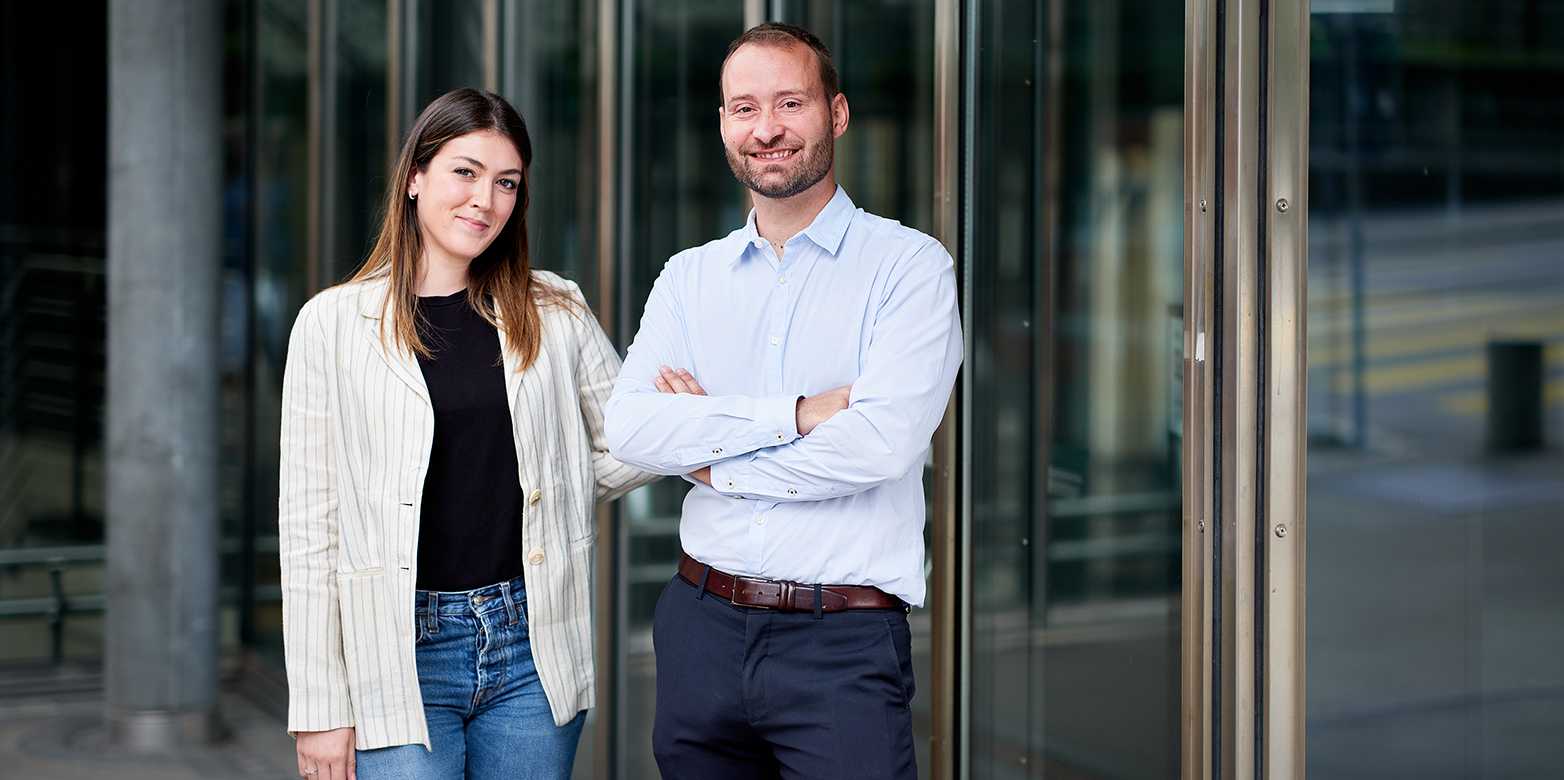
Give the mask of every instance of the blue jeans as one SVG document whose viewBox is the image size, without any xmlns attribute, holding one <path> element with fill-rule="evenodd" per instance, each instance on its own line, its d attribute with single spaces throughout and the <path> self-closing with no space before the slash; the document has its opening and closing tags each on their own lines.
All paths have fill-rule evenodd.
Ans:
<svg viewBox="0 0 1564 780">
<path fill-rule="evenodd" d="M 415 608 L 417 669 L 432 749 L 426 751 L 422 745 L 407 745 L 357 752 L 357 776 L 363 780 L 423 780 L 569 778 L 585 714 L 581 713 L 563 727 L 556 726 L 534 665 L 526 620 L 526 597 L 521 577 L 510 581 L 466 592 L 417 591 Z"/>
</svg>

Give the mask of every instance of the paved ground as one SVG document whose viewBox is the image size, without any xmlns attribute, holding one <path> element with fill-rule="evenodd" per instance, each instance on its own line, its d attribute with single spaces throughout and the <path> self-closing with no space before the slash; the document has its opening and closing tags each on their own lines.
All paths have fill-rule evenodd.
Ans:
<svg viewBox="0 0 1564 780">
<path fill-rule="evenodd" d="M 220 704 L 229 737 L 217 745 L 173 755 L 133 755 L 109 746 L 102 716 L 102 692 L 85 691 L 72 694 L 37 695 L 0 699 L 0 777 L 33 780 L 80 780 L 103 778 L 119 780 L 211 780 L 221 778 L 282 780 L 295 777 L 291 739 L 283 732 L 282 723 L 236 693 L 225 692 Z"/>
</svg>

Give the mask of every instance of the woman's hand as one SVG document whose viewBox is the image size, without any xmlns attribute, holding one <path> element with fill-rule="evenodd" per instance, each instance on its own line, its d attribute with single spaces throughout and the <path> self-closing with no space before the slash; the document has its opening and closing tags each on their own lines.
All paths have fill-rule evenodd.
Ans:
<svg viewBox="0 0 1564 780">
<path fill-rule="evenodd" d="M 356 762 L 354 730 L 351 726 L 328 731 L 312 732 L 298 732 L 296 739 L 296 747 L 299 775 L 306 780 L 356 780 Z"/>
</svg>

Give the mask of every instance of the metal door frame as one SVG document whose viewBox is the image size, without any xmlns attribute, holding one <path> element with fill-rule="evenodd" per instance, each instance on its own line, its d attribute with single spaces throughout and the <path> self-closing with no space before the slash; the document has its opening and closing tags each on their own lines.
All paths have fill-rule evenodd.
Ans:
<svg viewBox="0 0 1564 780">
<path fill-rule="evenodd" d="M 1304 777 L 1304 730 L 1306 395 L 1307 147 L 1309 48 L 1309 0 L 1189 0 L 1186 6 L 1186 309 L 1184 535 L 1182 777 L 1187 778 Z"/>
</svg>

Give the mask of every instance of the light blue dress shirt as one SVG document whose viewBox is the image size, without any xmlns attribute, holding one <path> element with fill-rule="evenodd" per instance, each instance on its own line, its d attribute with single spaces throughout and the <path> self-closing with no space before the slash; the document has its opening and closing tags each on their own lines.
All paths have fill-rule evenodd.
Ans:
<svg viewBox="0 0 1564 780">
<path fill-rule="evenodd" d="M 925 598 L 922 467 L 957 374 L 963 351 L 952 257 L 937 241 L 924 234 L 857 208 L 841 188 L 809 226 L 786 242 L 781 258 L 757 232 L 753 210 L 743 229 L 670 258 L 653 287 L 640 326 L 605 410 L 609 451 L 621 461 L 657 473 L 679 476 L 710 465 L 712 486 L 697 483 L 685 499 L 679 533 L 684 551 L 721 571 L 804 583 L 872 585 L 919 606 Z M 801 437 L 796 428 L 796 399 L 852 384 L 849 406 Z M 660 366 L 689 369 L 709 395 L 659 394 L 653 381 Z"/>
</svg>

